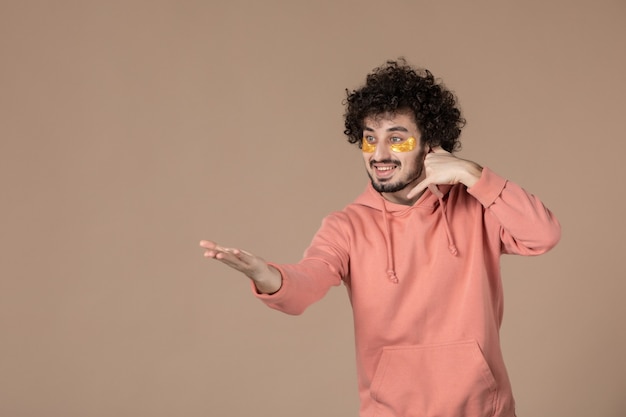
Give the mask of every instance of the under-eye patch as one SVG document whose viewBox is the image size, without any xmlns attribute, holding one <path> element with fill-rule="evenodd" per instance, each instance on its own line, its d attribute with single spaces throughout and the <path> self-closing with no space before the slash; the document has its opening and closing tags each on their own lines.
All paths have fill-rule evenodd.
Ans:
<svg viewBox="0 0 626 417">
<path fill-rule="evenodd" d="M 404 141 L 400 143 L 393 143 L 389 145 L 389 146 L 392 151 L 397 153 L 402 152 L 408 152 L 413 150 L 417 147 L 417 142 L 415 138 L 411 136 Z M 362 140 L 362 151 L 365 153 L 374 153 L 378 144 L 368 142 L 365 136 Z"/>
<path fill-rule="evenodd" d="M 363 137 L 362 140 L 362 152 L 367 153 L 374 153 L 376 149 L 376 144 L 374 143 L 369 143 L 365 137 Z"/>
<path fill-rule="evenodd" d="M 390 145 L 390 149 L 394 152 L 407 152 L 411 151 L 415 149 L 417 145 L 417 142 L 415 138 L 411 136 L 404 141 L 400 143 L 395 143 Z"/>
</svg>

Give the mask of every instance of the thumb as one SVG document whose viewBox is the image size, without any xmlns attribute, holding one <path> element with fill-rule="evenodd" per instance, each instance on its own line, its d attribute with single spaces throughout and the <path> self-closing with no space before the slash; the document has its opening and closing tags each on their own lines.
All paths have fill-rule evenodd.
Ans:
<svg viewBox="0 0 626 417">
<path fill-rule="evenodd" d="M 428 188 L 437 198 L 442 198 L 443 194 L 438 188 L 438 187 L 435 183 L 431 183 L 427 178 L 417 185 L 407 194 L 407 198 L 412 198 L 417 195 L 418 195 L 426 189 Z"/>
<path fill-rule="evenodd" d="M 407 194 L 407 198 L 411 199 L 412 198 L 417 195 L 421 194 L 430 184 L 429 185 L 428 179 L 425 179 L 419 183 Z"/>
</svg>

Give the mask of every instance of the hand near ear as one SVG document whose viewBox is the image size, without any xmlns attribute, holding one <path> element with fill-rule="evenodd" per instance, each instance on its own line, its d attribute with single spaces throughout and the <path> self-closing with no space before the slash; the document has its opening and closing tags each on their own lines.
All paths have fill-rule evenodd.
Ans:
<svg viewBox="0 0 626 417">
<path fill-rule="evenodd" d="M 451 185 L 461 183 L 469 187 L 473 186 L 478 180 L 482 172 L 482 167 L 474 162 L 458 158 L 442 148 L 438 146 L 430 149 L 429 153 L 425 155 L 424 167 L 426 178 L 410 191 L 407 197 L 412 198 L 420 194 L 427 188 L 440 198 L 442 196 L 441 192 L 437 189 L 436 185 Z"/>
</svg>

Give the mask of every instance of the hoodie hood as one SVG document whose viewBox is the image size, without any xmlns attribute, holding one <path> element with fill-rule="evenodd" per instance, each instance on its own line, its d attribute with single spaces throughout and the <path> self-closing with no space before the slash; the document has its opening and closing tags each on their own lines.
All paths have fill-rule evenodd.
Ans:
<svg viewBox="0 0 626 417">
<path fill-rule="evenodd" d="M 387 266 L 386 270 L 387 276 L 390 282 L 397 284 L 399 280 L 395 270 L 395 265 L 394 250 L 391 237 L 391 231 L 389 217 L 398 214 L 411 210 L 417 209 L 429 210 L 432 215 L 436 215 L 440 213 L 446 234 L 448 245 L 448 249 L 451 255 L 456 256 L 458 252 L 451 233 L 447 216 L 446 205 L 447 197 L 452 185 L 442 185 L 436 186 L 443 196 L 438 197 L 427 188 L 414 205 L 410 206 L 394 203 L 385 199 L 382 195 L 374 189 L 371 183 L 368 183 L 366 190 L 353 203 L 368 207 L 381 212 L 383 223 L 384 235 L 386 246 Z"/>
</svg>

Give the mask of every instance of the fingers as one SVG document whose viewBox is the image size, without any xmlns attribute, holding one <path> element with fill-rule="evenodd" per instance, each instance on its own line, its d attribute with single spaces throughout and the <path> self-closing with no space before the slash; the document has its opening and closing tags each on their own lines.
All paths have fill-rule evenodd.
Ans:
<svg viewBox="0 0 626 417">
<path fill-rule="evenodd" d="M 206 249 L 215 249 L 218 245 L 214 242 L 205 240 L 201 240 L 199 244 L 200 246 Z"/>
<path fill-rule="evenodd" d="M 251 265 L 252 260 L 248 255 L 244 254 L 240 251 L 235 249 L 217 253 L 215 259 L 219 260 L 227 265 L 236 269 L 240 271 L 245 272 Z"/>
<path fill-rule="evenodd" d="M 212 241 L 202 240 L 200 243 L 200 247 L 206 249 L 204 253 L 205 257 L 219 260 L 231 266 L 238 267 L 249 264 L 254 256 L 249 252 L 240 249 L 234 248 L 223 247 Z"/>
<path fill-rule="evenodd" d="M 261 263 L 261 259 L 250 253 L 236 248 L 229 248 L 220 246 L 210 241 L 201 241 L 200 246 L 205 248 L 204 257 L 216 260 L 244 274 L 252 279 L 258 274 Z"/>
<path fill-rule="evenodd" d="M 225 255 L 229 253 L 236 254 L 240 253 L 241 251 L 237 249 L 223 247 L 212 241 L 202 240 L 199 244 L 201 248 L 205 248 L 204 256 L 206 257 L 218 259 L 223 259 Z"/>
<path fill-rule="evenodd" d="M 272 272 L 265 260 L 249 252 L 240 249 L 223 247 L 212 241 L 202 240 L 199 245 L 205 249 L 204 256 L 218 261 L 229 267 L 242 273 L 255 282 L 259 290 L 270 293 L 277 291 L 280 287 L 282 280 L 278 271 Z M 268 274 L 272 276 L 268 280 Z"/>
</svg>

